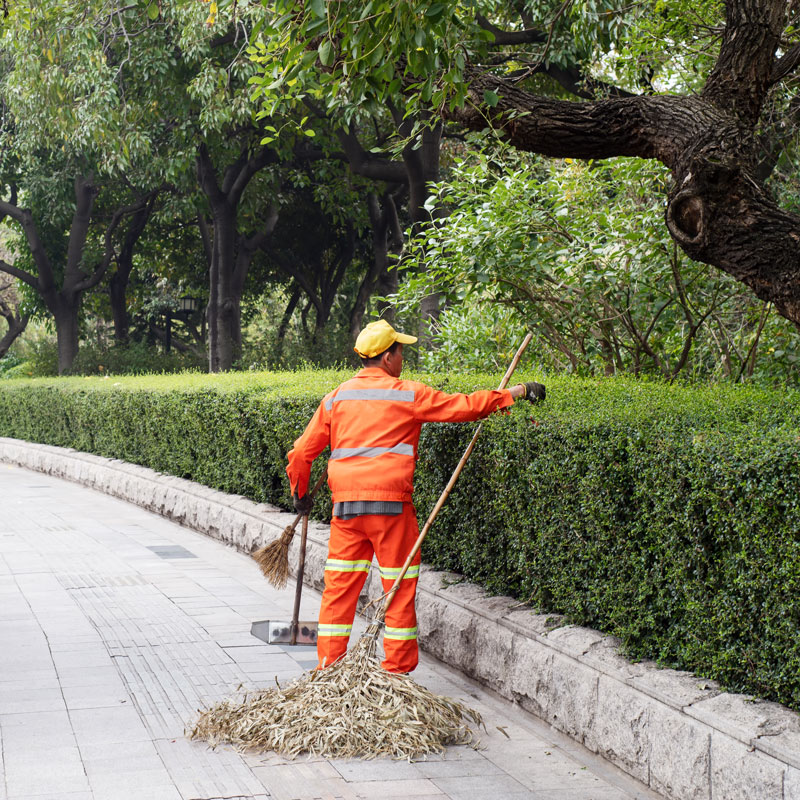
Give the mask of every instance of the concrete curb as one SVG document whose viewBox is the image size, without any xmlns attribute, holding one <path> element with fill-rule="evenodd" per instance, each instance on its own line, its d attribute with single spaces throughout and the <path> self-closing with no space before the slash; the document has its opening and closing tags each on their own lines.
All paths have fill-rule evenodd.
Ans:
<svg viewBox="0 0 800 800">
<path fill-rule="evenodd" d="M 618 654 L 618 641 L 589 629 L 564 625 L 558 617 L 539 615 L 508 597 L 488 597 L 480 587 L 460 582 L 460 576 L 423 567 L 419 585 L 418 613 L 422 648 L 513 701 L 671 800 L 800 800 L 800 716 L 775 703 L 720 691 L 717 685 L 685 672 L 661 669 L 650 663 L 631 663 Z M 248 553 L 276 537 L 295 516 L 267 504 L 260 504 L 129 463 L 59 448 L 0 437 L 0 460 L 85 485 L 155 512 Z M 321 590 L 329 527 L 313 522 L 310 526 L 305 582 Z M 377 596 L 379 588 L 371 573 L 361 601 Z"/>
</svg>

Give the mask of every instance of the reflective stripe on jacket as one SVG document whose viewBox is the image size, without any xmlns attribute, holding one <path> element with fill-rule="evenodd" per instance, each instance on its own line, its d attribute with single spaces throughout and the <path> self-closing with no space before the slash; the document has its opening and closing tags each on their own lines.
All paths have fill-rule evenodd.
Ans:
<svg viewBox="0 0 800 800">
<path fill-rule="evenodd" d="M 331 451 L 328 467 L 328 480 L 334 503 L 355 500 L 385 500 L 411 502 L 414 472 L 421 426 L 426 422 L 460 422 L 481 419 L 496 410 L 513 405 L 510 391 L 484 390 L 468 394 L 447 394 L 419 382 L 397 379 L 378 367 L 368 367 L 324 397 L 312 419 L 289 453 L 287 471 L 293 492 L 301 496 L 307 494 L 311 463 L 329 444 Z"/>
</svg>

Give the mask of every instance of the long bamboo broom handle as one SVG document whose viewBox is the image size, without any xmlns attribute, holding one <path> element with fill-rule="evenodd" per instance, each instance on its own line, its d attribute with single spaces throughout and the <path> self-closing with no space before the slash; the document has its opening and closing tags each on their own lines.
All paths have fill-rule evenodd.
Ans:
<svg viewBox="0 0 800 800">
<path fill-rule="evenodd" d="M 417 539 L 414 546 L 394 583 L 386 594 L 383 606 L 376 614 L 375 621 L 382 621 L 412 561 L 418 552 L 436 517 L 449 496 L 475 445 L 483 424 L 482 421 L 478 426 L 471 440 L 453 473 L 447 485 L 440 496 Z M 499 385 L 498 390 L 505 389 L 532 337 L 529 332 L 520 346 Z"/>
</svg>

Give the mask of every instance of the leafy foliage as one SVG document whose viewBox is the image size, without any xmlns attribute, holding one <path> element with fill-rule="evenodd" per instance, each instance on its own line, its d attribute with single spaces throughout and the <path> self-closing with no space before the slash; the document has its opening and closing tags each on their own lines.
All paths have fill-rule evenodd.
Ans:
<svg viewBox="0 0 800 800">
<path fill-rule="evenodd" d="M 652 373 L 672 380 L 676 375 L 696 377 L 725 376 L 735 380 L 758 372 L 778 379 L 792 376 L 800 351 L 792 326 L 776 321 L 769 308 L 743 294 L 735 280 L 681 257 L 662 225 L 663 209 L 659 198 L 667 178 L 665 169 L 650 162 L 619 158 L 600 163 L 548 162 L 494 147 L 465 156 L 454 164 L 451 177 L 434 188 L 429 206 L 447 206 L 451 211 L 445 219 L 432 219 L 419 234 L 404 262 L 406 268 L 423 261 L 428 268 L 406 277 L 397 300 L 410 309 L 432 290 L 446 293 L 450 303 L 438 337 L 450 354 L 466 328 L 489 333 L 480 317 L 497 318 L 499 311 L 486 309 L 491 304 L 502 304 L 515 312 L 506 316 L 506 327 L 536 331 L 538 357 L 549 369 L 589 373 Z M 768 344 L 776 334 L 790 345 L 769 352 Z M 480 356 L 491 359 L 495 343 L 489 336 Z M 773 358 L 780 351 L 788 371 Z M 463 365 L 478 366 L 475 360 L 461 360 Z M 440 355 L 433 354 L 430 363 L 441 363 Z M 771 337 L 763 336 L 769 320 Z"/>
</svg>

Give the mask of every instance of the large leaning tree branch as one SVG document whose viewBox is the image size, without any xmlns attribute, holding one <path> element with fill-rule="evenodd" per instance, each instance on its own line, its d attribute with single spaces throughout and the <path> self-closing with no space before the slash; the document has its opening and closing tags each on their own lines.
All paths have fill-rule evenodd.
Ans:
<svg viewBox="0 0 800 800">
<path fill-rule="evenodd" d="M 447 116 L 474 130 L 492 126 L 514 147 L 548 156 L 593 159 L 623 156 L 657 159 L 671 169 L 673 182 L 667 198 L 665 220 L 673 240 L 693 259 L 717 267 L 749 286 L 758 298 L 774 303 L 779 313 L 800 327 L 800 217 L 780 208 L 757 177 L 760 148 L 755 132 L 767 94 L 782 70 L 776 53 L 786 14 L 786 0 L 727 0 L 725 29 L 718 58 L 702 92 L 695 96 L 644 96 L 587 102 L 560 101 L 535 95 L 503 79 L 474 69 L 469 76 L 469 97 L 463 108 L 445 112 Z M 483 100 L 486 89 L 496 93 L 500 101 L 490 108 Z"/>
</svg>

